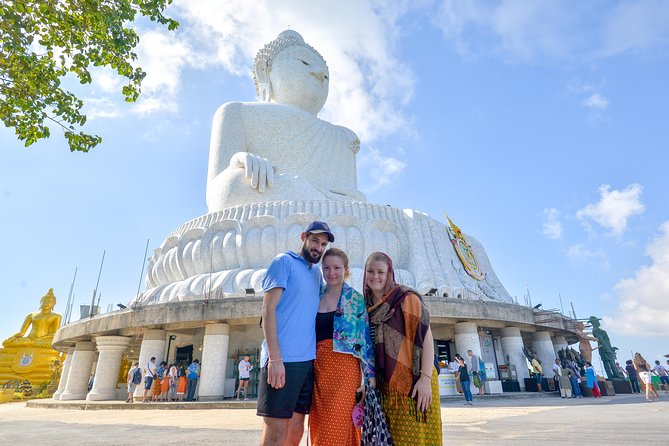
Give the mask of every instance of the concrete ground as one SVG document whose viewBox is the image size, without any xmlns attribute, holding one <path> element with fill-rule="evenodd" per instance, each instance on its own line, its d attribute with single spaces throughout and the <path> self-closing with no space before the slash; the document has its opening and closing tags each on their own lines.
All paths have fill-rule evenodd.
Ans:
<svg viewBox="0 0 669 446">
<path fill-rule="evenodd" d="M 621 395 L 599 399 L 568 400 L 546 395 L 510 398 L 486 398 L 476 399 L 473 407 L 463 405 L 462 401 L 455 399 L 441 400 L 444 444 L 469 445 L 535 445 L 550 442 L 613 445 L 636 444 L 664 444 L 669 436 L 669 395 L 662 393 L 659 402 L 647 402 L 639 395 Z M 261 419 L 255 416 L 255 410 L 247 408 L 227 409 L 222 408 L 169 410 L 147 408 L 142 410 L 123 410 L 121 402 L 116 410 L 91 410 L 26 407 L 25 403 L 0 404 L 0 431 L 3 444 L 76 445 L 133 445 L 156 444 L 165 445 L 202 444 L 225 445 L 259 444 Z"/>
</svg>

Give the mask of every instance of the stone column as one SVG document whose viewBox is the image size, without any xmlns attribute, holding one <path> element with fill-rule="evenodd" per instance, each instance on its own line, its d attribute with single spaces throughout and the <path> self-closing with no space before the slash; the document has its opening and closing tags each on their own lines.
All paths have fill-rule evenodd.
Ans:
<svg viewBox="0 0 669 446">
<path fill-rule="evenodd" d="M 468 366 L 469 371 L 470 358 L 466 352 L 471 349 L 473 353 L 481 358 L 481 351 L 480 340 L 476 324 L 469 322 L 460 322 L 455 324 L 455 340 L 457 353 L 459 353 L 463 358 Z M 478 394 L 479 390 L 474 385 L 473 376 L 470 375 L 470 388 L 473 394 Z"/>
<path fill-rule="evenodd" d="M 138 361 L 143 377 L 144 377 L 146 367 L 152 357 L 156 357 L 156 365 L 163 361 L 163 356 L 165 352 L 166 344 L 166 334 L 165 330 L 151 329 L 144 330 Z M 138 385 L 134 395 L 135 399 L 143 397 L 144 391 L 143 379 L 142 384 Z"/>
<path fill-rule="evenodd" d="M 227 366 L 229 339 L 229 325 L 224 323 L 206 324 L 203 345 L 201 367 L 201 377 L 199 382 L 198 399 L 200 401 L 222 400 L 224 395 L 224 389 Z"/>
<path fill-rule="evenodd" d="M 568 344 L 565 337 L 563 336 L 557 336 L 553 338 L 554 349 L 556 358 L 559 358 L 558 353 L 560 350 L 568 348 Z"/>
<path fill-rule="evenodd" d="M 65 390 L 71 363 L 74 350 L 74 347 L 71 347 L 66 350 L 66 357 L 62 367 L 61 374 L 57 391 L 53 394 L 52 398 L 55 400 L 59 400 L 61 395 Z"/>
<path fill-rule="evenodd" d="M 76 343 L 73 353 L 65 388 L 59 398 L 61 401 L 70 400 L 84 400 L 88 392 L 88 386 L 90 374 L 95 356 L 95 343 L 86 341 L 81 341 Z"/>
<path fill-rule="evenodd" d="M 99 353 L 93 386 L 85 399 L 91 401 L 97 401 L 116 400 L 118 396 L 116 387 L 121 363 L 122 355 L 131 341 L 131 338 L 120 336 L 97 336 L 96 342 Z"/>
<path fill-rule="evenodd" d="M 481 356 L 481 350 L 480 341 L 476 324 L 471 322 L 460 322 L 455 324 L 455 340 L 457 353 L 459 353 L 467 362 L 468 358 L 467 351 L 470 350 L 476 355 Z"/>
<path fill-rule="evenodd" d="M 543 373 L 546 378 L 552 378 L 554 374 L 552 368 L 556 358 L 554 346 L 549 332 L 535 332 L 533 335 L 533 348 L 537 354 L 538 358 L 541 362 Z"/>
<path fill-rule="evenodd" d="M 525 355 L 523 351 L 524 344 L 521 336 L 520 329 L 516 327 L 507 327 L 501 330 L 502 336 L 501 343 L 505 359 L 508 356 L 509 363 L 515 367 L 517 377 L 521 390 L 525 390 L 525 379 L 530 377 Z"/>
</svg>

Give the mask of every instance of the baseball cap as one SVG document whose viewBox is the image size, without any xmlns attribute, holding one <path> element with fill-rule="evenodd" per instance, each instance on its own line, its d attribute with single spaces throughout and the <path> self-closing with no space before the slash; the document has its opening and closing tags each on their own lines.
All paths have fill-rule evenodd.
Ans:
<svg viewBox="0 0 669 446">
<path fill-rule="evenodd" d="M 324 233 L 328 235 L 328 240 L 332 243 L 335 239 L 332 233 L 328 224 L 322 221 L 314 221 L 305 228 L 304 232 L 306 233 L 319 234 Z"/>
</svg>

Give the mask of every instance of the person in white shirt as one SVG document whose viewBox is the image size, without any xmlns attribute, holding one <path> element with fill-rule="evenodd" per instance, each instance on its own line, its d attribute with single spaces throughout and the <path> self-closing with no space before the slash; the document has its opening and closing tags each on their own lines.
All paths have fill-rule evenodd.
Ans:
<svg viewBox="0 0 669 446">
<path fill-rule="evenodd" d="M 665 388 L 665 393 L 669 393 L 669 373 L 665 367 L 661 365 L 659 360 L 656 360 L 653 369 L 656 375 L 660 378 L 661 386 Z"/>
<path fill-rule="evenodd" d="M 239 376 L 239 385 L 237 391 L 237 400 L 240 400 L 240 393 L 243 387 L 244 391 L 244 400 L 249 400 L 248 395 L 248 389 L 250 378 L 250 371 L 254 368 L 249 361 L 250 357 L 247 355 L 240 361 L 238 366 Z"/>
</svg>

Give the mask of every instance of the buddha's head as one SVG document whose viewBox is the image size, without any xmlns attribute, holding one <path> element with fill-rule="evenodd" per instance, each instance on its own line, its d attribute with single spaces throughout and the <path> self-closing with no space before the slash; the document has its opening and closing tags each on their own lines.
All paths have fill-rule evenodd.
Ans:
<svg viewBox="0 0 669 446">
<path fill-rule="evenodd" d="M 258 100 L 292 105 L 315 115 L 321 110 L 327 98 L 329 87 L 329 71 L 323 58 L 314 48 L 307 44 L 299 33 L 291 30 L 286 30 L 279 34 L 277 38 L 269 43 L 257 53 L 254 65 L 254 76 Z"/>
<path fill-rule="evenodd" d="M 56 303 L 56 298 L 53 292 L 53 288 L 50 288 L 46 295 L 43 296 L 40 301 L 40 306 L 41 310 L 46 312 L 50 311 L 55 307 Z"/>
</svg>

